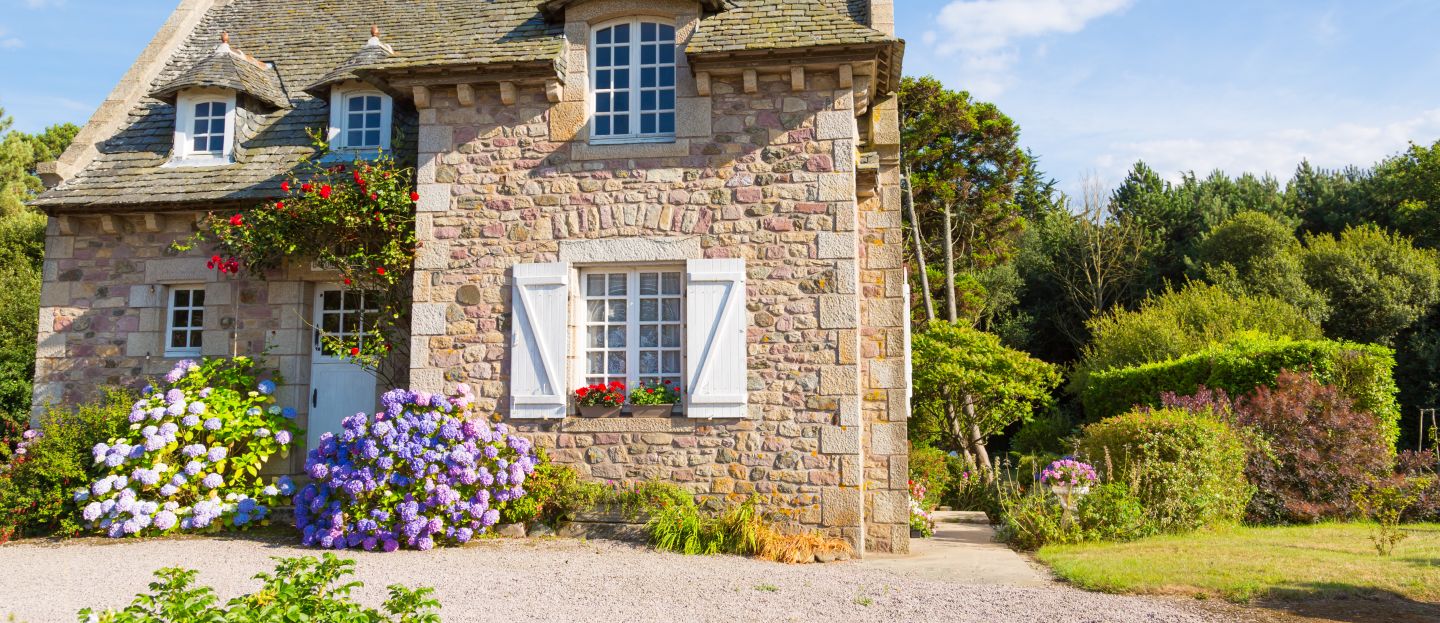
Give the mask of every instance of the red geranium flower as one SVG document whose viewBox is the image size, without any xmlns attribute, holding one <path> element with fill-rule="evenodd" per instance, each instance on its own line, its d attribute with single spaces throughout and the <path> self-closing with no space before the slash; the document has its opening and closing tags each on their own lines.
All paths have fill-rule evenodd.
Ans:
<svg viewBox="0 0 1440 623">
<path fill-rule="evenodd" d="M 575 391 L 578 397 L 583 398 L 588 395 L 589 391 L 588 388 L 581 388 Z"/>
</svg>

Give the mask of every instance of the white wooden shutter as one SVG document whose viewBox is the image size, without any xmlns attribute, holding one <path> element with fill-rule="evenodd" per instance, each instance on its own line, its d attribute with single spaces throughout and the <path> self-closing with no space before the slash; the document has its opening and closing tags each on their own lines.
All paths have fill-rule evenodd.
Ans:
<svg viewBox="0 0 1440 623">
<path fill-rule="evenodd" d="M 566 357 L 568 350 L 569 277 L 570 269 L 567 263 L 545 263 L 541 264 L 518 264 L 514 268 L 512 336 L 511 351 L 511 418 L 564 418 L 567 410 Z"/>
<path fill-rule="evenodd" d="M 745 263 L 743 259 L 712 259 L 708 260 L 690 260 L 687 265 L 686 323 L 686 414 L 693 418 L 743 418 L 748 416 L 747 359 L 747 328 Z"/>
<path fill-rule="evenodd" d="M 904 305 L 902 309 L 903 313 L 901 319 L 903 326 L 905 381 L 906 396 L 907 400 L 913 398 L 913 370 L 911 312 L 911 288 L 907 275 L 903 282 L 903 297 Z"/>
</svg>

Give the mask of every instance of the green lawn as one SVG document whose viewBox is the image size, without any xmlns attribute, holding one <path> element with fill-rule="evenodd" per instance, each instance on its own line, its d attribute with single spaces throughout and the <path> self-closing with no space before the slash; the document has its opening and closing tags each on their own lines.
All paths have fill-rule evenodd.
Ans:
<svg viewBox="0 0 1440 623">
<path fill-rule="evenodd" d="M 1108 592 L 1220 596 L 1237 603 L 1259 598 L 1295 600 L 1365 594 L 1390 594 L 1421 602 L 1440 603 L 1440 524 L 1421 524 L 1406 526 L 1409 536 L 1390 557 L 1379 557 L 1369 540 L 1370 526 L 1363 524 L 1325 524 L 1310 526 L 1267 528 L 1238 527 L 1182 536 L 1156 537 L 1130 543 L 1043 547 L 1036 555 L 1061 578 L 1083 588 Z"/>
</svg>

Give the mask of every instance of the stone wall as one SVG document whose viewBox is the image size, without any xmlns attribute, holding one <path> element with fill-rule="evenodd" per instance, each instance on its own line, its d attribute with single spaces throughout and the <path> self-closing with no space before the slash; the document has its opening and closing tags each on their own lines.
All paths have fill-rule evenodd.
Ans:
<svg viewBox="0 0 1440 623">
<path fill-rule="evenodd" d="M 73 404 L 93 398 L 107 385 L 137 390 L 147 379 L 164 375 L 180 358 L 165 357 L 167 285 L 203 284 L 206 292 L 203 349 L 204 356 L 254 355 L 268 351 L 268 363 L 280 371 L 286 382 L 276 394 L 283 405 L 297 407 L 304 426 L 310 355 L 308 323 L 313 286 L 301 276 L 281 276 L 265 282 L 222 276 L 206 267 L 206 259 L 199 251 L 179 256 L 170 250 L 172 243 L 192 235 L 197 213 L 138 216 L 51 217 L 48 226 L 40 310 L 35 395 L 36 415 L 48 404 Z M 299 473 L 304 452 L 298 450 L 287 460 L 270 464 L 275 473 Z M 311 279 L 324 278 L 318 272 Z"/>
<path fill-rule="evenodd" d="M 417 266 L 411 379 L 421 389 L 442 391 L 466 381 L 478 390 L 480 408 L 506 412 L 511 268 L 516 263 L 554 262 L 585 241 L 664 238 L 705 258 L 743 258 L 747 261 L 750 417 L 742 420 L 633 419 L 512 422 L 549 450 L 550 457 L 601 481 L 659 479 L 681 483 L 702 496 L 725 497 L 759 493 L 798 523 L 862 542 L 868 529 L 870 550 L 906 550 L 904 507 L 905 459 L 901 276 L 898 202 L 887 202 L 888 189 L 857 202 L 857 125 L 852 90 L 839 88 L 837 72 L 808 71 L 805 90 L 794 90 L 788 68 L 782 73 L 759 73 L 755 93 L 746 93 L 740 75 L 714 77 L 700 131 L 683 131 L 675 144 L 593 146 L 578 140 L 570 115 L 558 114 L 539 88 L 523 88 L 512 105 L 503 105 L 497 94 L 479 90 L 474 106 L 461 106 L 453 90 L 435 89 L 430 109 L 421 110 L 419 235 L 424 244 Z"/>
</svg>

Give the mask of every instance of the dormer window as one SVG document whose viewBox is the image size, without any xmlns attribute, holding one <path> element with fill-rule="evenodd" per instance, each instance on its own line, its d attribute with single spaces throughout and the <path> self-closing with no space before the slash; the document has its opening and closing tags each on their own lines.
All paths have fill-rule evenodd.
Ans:
<svg viewBox="0 0 1440 623">
<path fill-rule="evenodd" d="M 675 136 L 676 54 L 675 26 L 643 19 L 629 19 L 603 25 L 593 30 L 591 50 L 592 120 L 591 143 L 662 142 L 673 141 Z"/>
<path fill-rule="evenodd" d="M 218 90 L 194 90 L 180 93 L 177 99 L 174 164 L 178 166 L 209 166 L 231 163 L 233 159 L 236 96 L 233 92 Z"/>
<path fill-rule="evenodd" d="M 352 83 L 335 87 L 331 94 L 331 125 L 330 136 L 332 149 L 350 151 L 374 151 L 390 149 L 393 102 L 391 97 L 369 86 Z"/>
</svg>

